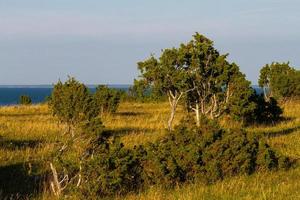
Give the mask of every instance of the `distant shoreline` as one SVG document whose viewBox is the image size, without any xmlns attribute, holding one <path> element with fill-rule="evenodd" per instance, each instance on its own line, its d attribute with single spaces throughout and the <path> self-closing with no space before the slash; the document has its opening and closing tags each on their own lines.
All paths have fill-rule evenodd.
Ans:
<svg viewBox="0 0 300 200">
<path fill-rule="evenodd" d="M 42 84 L 40 85 L 0 85 L 0 88 L 39 88 L 52 89 L 53 87 L 53 85 Z M 128 88 L 132 86 L 133 85 L 127 84 L 91 84 L 86 86 L 89 88 L 95 88 L 99 85 L 106 85 L 111 88 Z"/>
<path fill-rule="evenodd" d="M 45 101 L 51 94 L 53 89 L 53 85 L 0 85 L 0 106 L 17 105 L 19 101 L 20 96 L 22 95 L 26 95 L 31 97 L 33 105 L 34 104 L 45 102 Z M 113 84 L 106 85 L 110 88 L 113 88 L 124 91 L 128 91 L 131 85 L 114 84 Z M 87 86 L 91 92 L 95 91 L 97 85 L 87 85 Z"/>
</svg>

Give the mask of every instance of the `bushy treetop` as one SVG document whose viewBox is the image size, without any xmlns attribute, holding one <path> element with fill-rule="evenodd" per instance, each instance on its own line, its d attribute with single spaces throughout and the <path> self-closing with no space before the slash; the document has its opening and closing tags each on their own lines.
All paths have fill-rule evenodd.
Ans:
<svg viewBox="0 0 300 200">
<path fill-rule="evenodd" d="M 103 85 L 99 85 L 96 89 L 96 91 L 94 95 L 95 100 L 99 107 L 101 113 L 112 113 L 116 112 L 117 109 L 120 102 L 121 95 L 119 91 L 115 89 L 108 88 L 107 86 Z"/>
<path fill-rule="evenodd" d="M 73 136 L 75 127 L 80 124 L 92 126 L 93 127 L 88 127 L 95 132 L 101 132 L 102 123 L 99 117 L 100 108 L 98 104 L 95 100 L 93 96 L 85 85 L 79 82 L 74 78 L 70 77 L 65 83 L 58 81 L 58 83 L 54 85 L 53 91 L 49 102 L 49 106 L 52 111 L 53 115 L 57 117 L 61 122 L 65 123 L 68 127 L 68 132 L 71 132 Z"/>
<path fill-rule="evenodd" d="M 267 100 L 269 97 L 282 98 L 287 98 L 299 96 L 300 92 L 299 86 L 300 84 L 300 71 L 295 69 L 296 68 L 291 67 L 289 62 L 285 63 L 273 62 L 272 64 L 268 64 L 263 67 L 260 72 L 259 82 L 259 86 L 263 88 L 264 90 L 265 96 Z"/>
</svg>

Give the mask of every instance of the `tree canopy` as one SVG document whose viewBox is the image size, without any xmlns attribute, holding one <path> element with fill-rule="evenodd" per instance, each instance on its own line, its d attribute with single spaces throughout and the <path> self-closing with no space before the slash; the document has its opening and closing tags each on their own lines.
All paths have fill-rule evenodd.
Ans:
<svg viewBox="0 0 300 200">
<path fill-rule="evenodd" d="M 268 99 L 271 97 L 274 97 L 278 99 L 295 97 L 300 95 L 300 71 L 290 66 L 289 62 L 285 63 L 273 62 L 273 63 L 265 65 L 260 71 L 259 84 L 259 86 L 263 88 L 264 90 L 265 98 Z"/>
<path fill-rule="evenodd" d="M 103 113 L 112 113 L 116 112 L 117 109 L 120 102 L 120 99 L 121 95 L 119 91 L 115 89 L 108 88 L 108 87 L 104 85 L 101 85 L 96 88 L 96 93 L 95 91 L 94 97 L 100 109 L 100 112 Z"/>
<path fill-rule="evenodd" d="M 50 98 L 49 105 L 52 111 L 53 115 L 57 117 L 62 122 L 67 124 L 68 128 L 68 132 L 71 132 L 73 136 L 75 126 L 80 122 L 84 122 L 89 123 L 97 121 L 99 113 L 100 110 L 98 104 L 94 100 L 93 96 L 90 93 L 87 87 L 83 84 L 79 82 L 74 78 L 70 77 L 64 84 L 60 81 L 55 84 Z M 98 120 L 100 122 L 95 126 L 102 125 L 101 121 Z"/>
<path fill-rule="evenodd" d="M 161 55 L 158 59 L 153 56 L 142 62 L 138 62 L 138 67 L 141 73 L 141 77 L 148 83 L 159 89 L 168 96 L 171 109 L 171 115 L 168 124 L 170 130 L 175 115 L 177 104 L 184 95 L 191 110 L 195 111 L 198 125 L 199 125 L 201 115 L 208 116 L 212 118 L 218 117 L 230 110 L 228 106 L 232 105 L 245 111 L 254 109 L 254 105 L 248 102 L 248 101 L 253 92 L 250 87 L 250 82 L 245 79 L 245 75 L 240 72 L 239 68 L 235 63 L 231 63 L 227 61 L 228 54 L 221 55 L 217 49 L 215 49 L 213 41 L 198 33 L 193 36 L 192 40 L 185 44 L 181 44 L 178 48 L 164 49 Z M 247 102 L 242 103 L 243 100 Z"/>
</svg>

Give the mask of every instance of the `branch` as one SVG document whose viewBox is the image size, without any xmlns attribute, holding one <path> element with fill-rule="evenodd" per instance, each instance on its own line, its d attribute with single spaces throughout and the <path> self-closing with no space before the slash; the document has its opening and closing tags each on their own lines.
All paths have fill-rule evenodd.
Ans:
<svg viewBox="0 0 300 200">
<path fill-rule="evenodd" d="M 80 164 L 79 178 L 76 186 L 79 187 L 81 183 L 82 175 L 81 177 L 81 172 L 82 168 Z"/>
<path fill-rule="evenodd" d="M 196 112 L 197 110 L 197 109 L 191 106 L 190 105 L 190 109 L 191 109 Z"/>
<path fill-rule="evenodd" d="M 181 92 L 179 96 L 177 98 L 175 102 L 175 107 L 177 105 L 181 97 L 183 96 L 184 92 Z"/>
<path fill-rule="evenodd" d="M 60 196 L 62 189 L 61 191 L 61 186 L 59 180 L 58 182 L 58 177 L 57 172 L 55 168 L 52 163 L 50 163 L 50 167 L 53 175 L 53 181 L 51 183 L 51 188 L 55 196 Z"/>
<path fill-rule="evenodd" d="M 172 93 L 173 92 L 169 90 L 169 93 L 172 98 L 175 99 L 175 95 Z"/>
</svg>

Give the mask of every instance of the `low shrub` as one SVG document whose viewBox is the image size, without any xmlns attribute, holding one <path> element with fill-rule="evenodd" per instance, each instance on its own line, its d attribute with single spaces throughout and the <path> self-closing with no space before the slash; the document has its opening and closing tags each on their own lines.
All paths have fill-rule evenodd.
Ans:
<svg viewBox="0 0 300 200">
<path fill-rule="evenodd" d="M 262 94 L 257 94 L 254 90 L 251 95 L 247 101 L 246 100 L 245 104 L 237 105 L 235 105 L 239 103 L 238 101 L 234 101 L 234 102 L 228 110 L 228 115 L 235 121 L 240 121 L 243 125 L 258 124 L 266 124 L 273 123 L 281 119 L 281 116 L 283 112 L 281 107 L 278 104 L 277 100 L 271 97 L 270 97 L 267 102 Z M 252 105 L 250 106 L 246 106 L 246 104 Z"/>
<path fill-rule="evenodd" d="M 282 156 L 277 153 L 265 143 L 261 137 L 256 137 L 247 133 L 241 129 L 224 130 L 214 121 L 203 118 L 201 120 L 201 126 L 197 127 L 193 119 L 187 118 L 171 132 L 170 132 L 161 140 L 131 149 L 125 148 L 118 138 L 113 138 L 106 135 L 102 132 L 98 135 L 98 139 L 92 141 L 80 160 L 72 159 L 72 163 L 64 162 L 64 168 L 75 177 L 79 172 L 82 179 L 80 186 L 78 187 L 71 183 L 70 189 L 83 197 L 107 197 L 126 194 L 130 192 L 135 192 L 152 185 L 160 185 L 168 187 L 173 187 L 179 184 L 199 180 L 209 184 L 227 177 L 231 177 L 237 175 L 249 175 L 257 171 L 266 171 L 282 169 L 288 169 L 291 163 L 288 158 Z M 98 128 L 95 125 L 95 129 L 90 129 L 93 133 Z"/>
<path fill-rule="evenodd" d="M 117 140 L 113 140 L 108 143 L 103 143 L 94 148 L 91 156 L 84 162 L 83 167 L 83 176 L 85 180 L 85 184 L 81 187 L 82 193 L 86 196 L 102 196 L 121 195 L 127 193 L 131 191 L 136 191 L 142 187 L 143 181 L 142 175 L 143 169 L 141 164 L 141 160 L 137 149 L 132 150 L 124 148 L 123 144 Z"/>
<path fill-rule="evenodd" d="M 262 95 L 256 95 L 252 98 L 254 98 L 257 105 L 255 110 L 254 111 L 254 121 L 257 123 L 272 123 L 277 121 L 281 119 L 281 116 L 283 112 L 281 108 L 278 104 L 277 100 L 272 97 L 271 96 L 267 102 Z"/>
<path fill-rule="evenodd" d="M 274 170 L 282 168 L 287 169 L 290 163 L 288 159 L 278 154 L 273 150 L 260 138 L 250 135 L 243 130 L 239 129 L 233 130 L 222 130 L 215 122 L 205 119 L 201 121 L 202 127 L 189 126 L 186 122 L 182 124 L 160 141 L 149 145 L 147 149 L 148 157 L 144 169 L 147 176 L 147 183 L 153 184 L 175 185 L 179 183 L 200 179 L 206 182 L 214 182 L 214 181 L 240 174 L 250 175 L 256 171 L 265 170 Z"/>
<path fill-rule="evenodd" d="M 119 105 L 121 96 L 121 92 L 117 91 L 119 90 L 108 88 L 107 86 L 101 85 L 96 88 L 96 91 L 94 95 L 95 101 L 97 102 L 100 109 L 100 113 L 115 113 Z"/>
<path fill-rule="evenodd" d="M 19 104 L 24 105 L 30 105 L 32 102 L 32 100 L 30 96 L 26 95 L 21 95 L 19 99 Z"/>
</svg>

